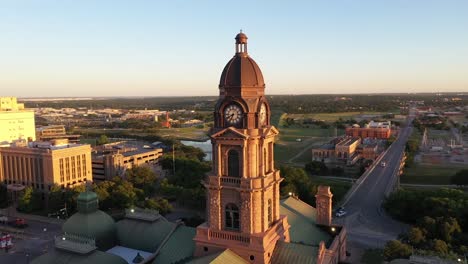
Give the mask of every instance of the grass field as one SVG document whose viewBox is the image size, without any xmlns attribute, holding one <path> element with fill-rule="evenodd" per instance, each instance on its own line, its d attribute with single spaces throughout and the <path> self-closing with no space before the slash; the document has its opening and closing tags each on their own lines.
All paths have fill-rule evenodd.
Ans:
<svg viewBox="0 0 468 264">
<path fill-rule="evenodd" d="M 349 112 L 327 113 L 321 113 L 299 114 L 288 114 L 288 117 L 293 118 L 298 118 L 300 119 L 309 118 L 331 122 L 333 122 L 339 119 L 340 118 L 344 120 L 351 119 L 360 119 L 364 118 L 368 119 L 372 117 L 372 116 L 376 116 L 380 115 L 387 114 L 387 112 L 359 112 L 355 111 L 357 112 Z M 397 111 L 392 113 L 397 114 Z M 399 114 L 399 109 L 398 112 Z"/>
<path fill-rule="evenodd" d="M 462 169 L 468 169 L 468 166 L 454 165 L 453 164 L 447 165 L 416 164 L 414 164 L 409 168 L 405 168 L 403 174 L 401 178 L 401 183 L 422 184 L 440 184 L 444 185 L 446 184 L 450 184 L 450 177 L 458 171 Z"/>
<path fill-rule="evenodd" d="M 279 163 L 294 163 L 297 165 L 306 163 L 311 161 L 311 149 L 328 141 L 336 135 L 343 135 L 345 130 L 332 128 L 325 129 L 310 124 L 309 127 L 284 127 L 282 120 L 291 116 L 283 113 L 277 113 L 272 116 L 272 124 L 277 123 L 280 134 L 275 145 L 275 161 Z"/>
<path fill-rule="evenodd" d="M 190 140 L 203 141 L 208 139 L 207 133 L 209 128 L 185 127 L 187 128 L 169 128 L 171 129 L 164 128 L 151 130 L 150 132 L 146 131 L 131 129 L 90 129 L 84 128 L 74 129 L 79 132 L 86 137 L 86 133 L 95 134 L 106 134 L 104 135 L 115 134 L 145 136 L 155 135 L 163 137 L 174 137 L 178 139 Z"/>
</svg>

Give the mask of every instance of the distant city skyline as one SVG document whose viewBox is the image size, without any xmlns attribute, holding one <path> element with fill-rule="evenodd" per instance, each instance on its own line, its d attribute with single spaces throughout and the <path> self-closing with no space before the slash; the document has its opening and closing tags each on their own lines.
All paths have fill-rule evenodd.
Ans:
<svg viewBox="0 0 468 264">
<path fill-rule="evenodd" d="M 216 1 L 173 1 L 162 3 L 154 1 L 59 1 L 46 0 L 42 1 L 6 1 L 0 4 L 0 26 L 2 33 L 0 45 L 0 96 L 39 97 L 164 96 L 216 95 L 221 70 L 234 53 L 234 37 L 242 28 L 249 38 L 249 53 L 261 67 L 267 87 L 266 94 L 295 94 L 445 92 L 468 92 L 468 2 L 455 0 L 441 1 L 404 0 L 388 1 L 251 1 L 220 2 Z"/>
</svg>

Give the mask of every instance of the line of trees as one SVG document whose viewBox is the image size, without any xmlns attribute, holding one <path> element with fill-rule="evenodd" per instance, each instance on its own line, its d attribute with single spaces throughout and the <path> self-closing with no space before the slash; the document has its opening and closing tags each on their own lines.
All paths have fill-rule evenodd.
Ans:
<svg viewBox="0 0 468 264">
<path fill-rule="evenodd" d="M 392 241 L 387 244 L 384 250 L 384 256 L 386 260 L 409 257 L 412 253 L 414 248 L 416 253 L 423 254 L 436 255 L 446 258 L 456 259 L 464 254 L 468 254 L 468 193 L 454 189 L 443 189 L 439 190 L 400 190 L 391 195 L 384 203 L 384 207 L 390 215 L 401 221 L 408 223 L 412 225 L 411 229 L 406 233 L 402 234 L 398 240 Z"/>
</svg>

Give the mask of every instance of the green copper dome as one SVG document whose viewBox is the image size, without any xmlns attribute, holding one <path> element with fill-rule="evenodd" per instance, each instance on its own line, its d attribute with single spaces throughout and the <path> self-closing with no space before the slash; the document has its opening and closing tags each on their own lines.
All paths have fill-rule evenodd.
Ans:
<svg viewBox="0 0 468 264">
<path fill-rule="evenodd" d="M 95 192 L 87 191 L 80 194 L 77 199 L 78 207 L 78 211 L 65 222 L 62 228 L 64 233 L 72 234 L 96 239 L 96 246 L 101 250 L 107 250 L 115 245 L 116 235 L 116 225 L 114 220 L 107 214 L 99 210 L 98 209 L 98 198 Z"/>
</svg>

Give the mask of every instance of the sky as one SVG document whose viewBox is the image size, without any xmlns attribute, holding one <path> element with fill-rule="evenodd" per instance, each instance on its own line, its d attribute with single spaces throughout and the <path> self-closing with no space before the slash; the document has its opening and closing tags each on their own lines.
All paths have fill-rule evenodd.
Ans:
<svg viewBox="0 0 468 264">
<path fill-rule="evenodd" d="M 34 97 L 93 96 L 180 96 L 217 95 L 220 74 L 224 66 L 234 54 L 234 38 L 241 28 L 249 36 L 248 52 L 262 70 L 269 94 L 368 93 L 413 92 L 468 92 L 468 0 L 382 0 L 234 1 L 174 0 L 170 1 L 118 0 L 0 0 L 0 96 Z"/>
</svg>

